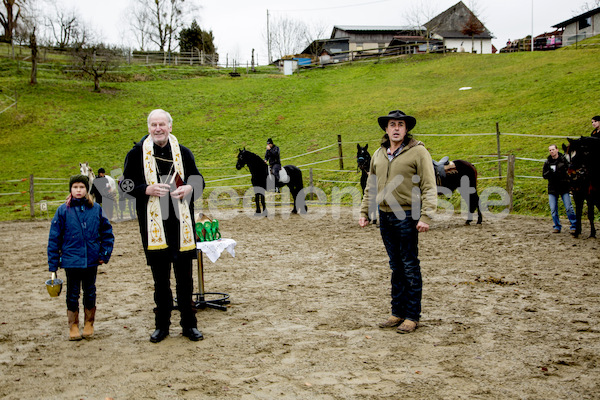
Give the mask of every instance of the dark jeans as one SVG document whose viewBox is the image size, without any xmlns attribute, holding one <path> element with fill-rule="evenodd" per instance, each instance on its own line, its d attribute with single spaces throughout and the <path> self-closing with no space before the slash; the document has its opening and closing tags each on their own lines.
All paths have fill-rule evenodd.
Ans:
<svg viewBox="0 0 600 400">
<path fill-rule="evenodd" d="M 155 263 L 150 265 L 153 276 L 155 289 L 154 298 L 156 306 L 155 310 L 155 321 L 157 329 L 168 329 L 170 325 L 171 310 L 173 309 L 173 297 L 170 284 L 171 266 L 172 263 L 176 282 L 176 290 L 178 309 L 180 310 L 181 318 L 180 323 L 183 328 L 196 328 L 197 326 L 195 311 L 192 306 L 193 276 L 192 278 L 192 259 L 188 256 L 183 256 L 172 262 L 167 261 Z"/>
<path fill-rule="evenodd" d="M 275 164 L 271 166 L 271 170 L 275 180 L 275 184 L 277 185 L 279 181 L 279 173 L 281 169 L 281 164 Z"/>
<path fill-rule="evenodd" d="M 411 218 L 410 211 L 406 211 L 406 218 L 400 219 L 393 213 L 384 212 L 379 210 L 380 231 L 389 259 L 389 264 L 392 271 L 391 278 L 391 314 L 397 317 L 416 321 L 420 320 L 422 291 L 422 280 L 418 255 L 418 232 L 416 228 L 417 221 Z"/>
<path fill-rule="evenodd" d="M 67 309 L 74 312 L 79 310 L 79 298 L 81 289 L 83 288 L 83 304 L 85 309 L 90 309 L 96 306 L 96 287 L 95 285 L 98 267 L 97 267 L 79 268 L 65 268 L 66 278 L 67 278 L 66 287 L 66 299 Z"/>
</svg>

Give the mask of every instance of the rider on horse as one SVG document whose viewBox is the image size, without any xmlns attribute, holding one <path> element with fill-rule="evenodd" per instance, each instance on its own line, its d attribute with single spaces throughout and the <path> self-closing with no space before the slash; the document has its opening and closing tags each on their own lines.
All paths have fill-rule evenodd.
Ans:
<svg viewBox="0 0 600 400">
<path fill-rule="evenodd" d="M 279 173 L 281 169 L 280 152 L 278 146 L 274 145 L 272 138 L 268 138 L 267 141 L 265 157 L 264 156 L 265 161 L 270 167 L 274 180 L 274 186 L 276 189 L 279 182 Z"/>
</svg>

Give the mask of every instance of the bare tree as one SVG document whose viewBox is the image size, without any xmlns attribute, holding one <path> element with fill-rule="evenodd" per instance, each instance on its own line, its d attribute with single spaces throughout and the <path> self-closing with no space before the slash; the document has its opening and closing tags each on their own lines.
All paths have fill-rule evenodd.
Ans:
<svg viewBox="0 0 600 400">
<path fill-rule="evenodd" d="M 590 1 L 587 1 L 576 10 L 573 11 L 573 14 L 576 15 L 590 11 L 596 8 L 600 7 L 600 0 L 594 0 Z"/>
<path fill-rule="evenodd" d="M 140 50 L 144 52 L 148 44 L 151 31 L 150 18 L 148 11 L 140 2 L 134 2 L 126 11 L 126 19 L 129 23 L 129 29 L 133 34 Z"/>
<path fill-rule="evenodd" d="M 12 43 L 12 39 L 18 23 L 19 18 L 26 3 L 26 0 L 2 0 L 1 3 L 3 7 L 0 10 L 0 23 L 4 29 L 4 34 L 3 36 L 6 41 Z"/>
<path fill-rule="evenodd" d="M 132 25 L 136 25 L 136 31 L 147 33 L 144 37 L 154 44 L 162 51 L 173 51 L 177 46 L 177 35 L 180 30 L 199 8 L 193 0 L 151 0 L 136 0 L 135 11 L 137 15 L 136 19 Z"/>
<path fill-rule="evenodd" d="M 303 50 L 304 47 L 308 46 L 312 42 L 308 38 L 312 36 L 309 28 L 306 23 L 285 17 L 278 17 L 269 22 L 270 26 L 269 32 L 272 51 L 279 54 L 279 59 L 289 55 L 293 55 Z"/>
<path fill-rule="evenodd" d="M 100 80 L 106 73 L 115 69 L 119 66 L 120 59 L 119 54 L 119 50 L 100 43 L 101 44 L 81 45 L 76 45 L 72 52 L 76 67 L 84 73 L 90 76 L 94 81 L 94 92 L 100 92 Z"/>
<path fill-rule="evenodd" d="M 61 49 L 65 49 L 76 43 L 84 43 L 86 38 L 87 32 L 83 25 L 80 22 L 81 18 L 75 10 L 66 10 L 55 6 L 55 11 L 54 16 L 46 18 L 46 26 L 52 34 L 56 46 Z"/>
<path fill-rule="evenodd" d="M 412 3 L 410 7 L 406 10 L 405 19 L 408 25 L 414 27 L 416 35 L 421 35 L 422 27 L 425 27 L 425 37 L 427 45 L 427 52 L 429 52 L 429 40 L 433 38 L 439 26 L 433 19 L 437 14 L 431 2 L 420 0 L 420 1 Z"/>
<path fill-rule="evenodd" d="M 30 38 L 31 57 L 31 61 L 32 65 L 31 64 L 30 84 L 34 85 L 37 84 L 37 58 L 38 50 L 36 34 L 36 28 L 34 27 L 31 33 Z"/>
</svg>

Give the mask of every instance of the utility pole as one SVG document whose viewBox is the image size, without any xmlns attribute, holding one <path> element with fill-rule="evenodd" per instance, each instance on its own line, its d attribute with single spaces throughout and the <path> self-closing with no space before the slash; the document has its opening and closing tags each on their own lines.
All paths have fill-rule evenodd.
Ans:
<svg viewBox="0 0 600 400">
<path fill-rule="evenodd" d="M 531 3 L 531 26 L 532 30 L 531 37 L 531 50 L 533 53 L 534 49 L 534 29 L 533 25 L 534 17 L 534 1 L 532 0 Z"/>
<path fill-rule="evenodd" d="M 271 62 L 271 39 L 270 35 L 269 18 L 269 11 L 267 8 L 267 40 L 268 60 L 268 64 L 272 63 Z"/>
</svg>

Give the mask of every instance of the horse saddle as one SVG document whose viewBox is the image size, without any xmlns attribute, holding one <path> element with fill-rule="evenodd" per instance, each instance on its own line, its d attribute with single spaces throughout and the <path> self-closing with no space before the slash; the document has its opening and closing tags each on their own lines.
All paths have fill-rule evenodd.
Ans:
<svg viewBox="0 0 600 400">
<path fill-rule="evenodd" d="M 446 177 L 447 174 L 453 174 L 458 172 L 455 164 L 453 161 L 449 161 L 449 156 L 445 156 L 439 161 L 432 160 L 434 167 L 438 184 L 440 184 L 440 179 Z"/>
<path fill-rule="evenodd" d="M 279 172 L 279 182 L 282 183 L 288 183 L 290 180 L 290 178 L 285 169 L 285 168 L 282 167 Z"/>
</svg>

